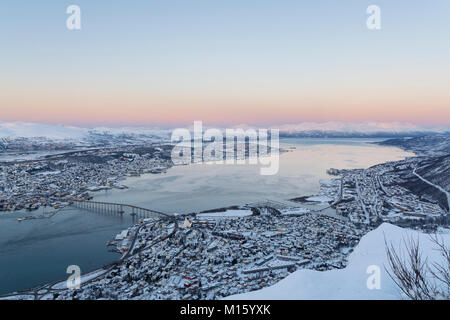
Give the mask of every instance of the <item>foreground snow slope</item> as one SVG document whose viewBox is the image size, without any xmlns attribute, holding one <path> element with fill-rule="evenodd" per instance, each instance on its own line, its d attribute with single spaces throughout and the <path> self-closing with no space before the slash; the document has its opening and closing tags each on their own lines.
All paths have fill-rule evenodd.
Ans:
<svg viewBox="0 0 450 320">
<path fill-rule="evenodd" d="M 421 249 L 424 257 L 428 257 L 428 262 L 441 261 L 439 253 L 435 249 L 436 245 L 430 241 L 429 235 L 415 231 L 401 228 L 390 224 L 385 223 L 364 236 L 349 257 L 349 263 L 345 269 L 321 272 L 312 270 L 298 270 L 273 286 L 242 294 L 230 296 L 225 299 L 327 299 L 400 299 L 404 298 L 395 284 L 390 278 L 385 269 L 388 265 L 385 248 L 384 237 L 397 248 L 405 249 L 403 240 L 412 236 L 415 240 L 419 239 Z M 370 265 L 376 265 L 380 267 L 381 282 L 380 289 L 367 289 L 367 280 L 372 274 L 365 273 Z M 440 234 L 446 244 L 450 246 L 450 234 Z"/>
</svg>

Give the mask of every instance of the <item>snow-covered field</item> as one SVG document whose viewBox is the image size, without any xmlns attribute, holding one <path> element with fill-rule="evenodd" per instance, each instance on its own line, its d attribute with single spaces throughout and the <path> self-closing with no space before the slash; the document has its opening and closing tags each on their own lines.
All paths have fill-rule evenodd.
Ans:
<svg viewBox="0 0 450 320">
<path fill-rule="evenodd" d="M 332 201 L 334 200 L 330 197 L 326 196 L 321 195 L 323 196 L 315 196 L 309 197 L 305 200 L 309 201 L 314 202 L 319 202 L 323 203 Z"/>
<path fill-rule="evenodd" d="M 227 210 L 222 212 L 204 213 L 200 214 L 199 217 L 216 218 L 236 217 L 241 217 L 253 215 L 251 210 Z"/>
<path fill-rule="evenodd" d="M 96 278 L 100 276 L 106 272 L 106 271 L 102 269 L 97 269 L 99 270 L 95 270 L 92 272 L 82 275 L 80 279 L 80 284 L 82 284 L 86 282 Z M 68 288 L 67 287 L 67 281 L 62 281 L 58 283 L 57 283 L 50 288 L 54 289 L 59 289 L 59 290 Z"/>
<path fill-rule="evenodd" d="M 301 207 L 298 208 L 290 208 L 282 209 L 278 210 L 280 211 L 282 215 L 292 215 L 305 214 L 311 211 L 307 208 Z"/>
<path fill-rule="evenodd" d="M 418 239 L 424 256 L 428 257 L 428 262 L 442 261 L 435 244 L 431 241 L 429 235 L 416 231 L 401 228 L 390 224 L 384 223 L 376 229 L 365 235 L 349 257 L 349 262 L 346 268 L 321 272 L 307 269 L 299 270 L 272 286 L 255 291 L 227 297 L 226 299 L 250 300 L 261 299 L 339 299 L 405 299 L 384 268 L 389 268 L 387 259 L 384 239 L 393 244 L 396 249 L 400 248 L 404 253 L 404 241 L 412 236 L 414 240 Z M 369 289 L 367 283 L 369 278 L 374 275 L 373 266 L 379 267 L 380 273 L 380 289 Z M 450 245 L 450 234 L 440 233 L 447 246 Z"/>
</svg>

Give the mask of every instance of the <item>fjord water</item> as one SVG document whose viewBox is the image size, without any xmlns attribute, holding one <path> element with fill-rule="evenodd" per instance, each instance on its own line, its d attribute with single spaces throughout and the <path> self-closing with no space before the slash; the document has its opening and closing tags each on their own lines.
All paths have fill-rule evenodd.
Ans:
<svg viewBox="0 0 450 320">
<path fill-rule="evenodd" d="M 42 210 L 29 213 L 22 212 L 0 213 L 0 294 L 10 293 L 14 291 L 27 289 L 47 283 L 66 279 L 70 275 L 66 273 L 68 265 L 78 265 L 83 273 L 93 270 L 105 264 L 115 261 L 118 257 L 117 253 L 109 252 L 105 242 L 110 240 L 118 233 L 132 224 L 131 217 L 95 213 L 68 208 L 59 212 L 49 219 L 37 219 L 18 222 L 16 218 L 41 214 Z"/>
<path fill-rule="evenodd" d="M 129 178 L 123 182 L 129 189 L 108 191 L 94 194 L 94 200 L 130 204 L 171 213 L 177 212 L 182 213 L 217 208 L 237 204 L 243 204 L 268 199 L 287 199 L 316 193 L 319 189 L 319 180 L 330 178 L 326 173 L 327 168 L 365 168 L 382 162 L 398 160 L 414 155 L 396 148 L 373 145 L 362 139 L 282 139 L 279 144 L 290 151 L 280 155 L 279 173 L 272 176 L 260 176 L 260 165 L 224 165 L 196 164 L 170 168 L 167 173 Z M 69 265 L 79 265 L 83 274 L 118 259 L 118 255 L 108 251 L 105 243 L 134 222 L 131 218 L 91 212 L 75 209 L 65 209 L 49 219 L 37 219 L 18 222 L 17 218 L 25 216 L 24 212 L 0 213 L 0 294 L 26 289 L 50 282 L 67 278 L 66 270 Z"/>
<path fill-rule="evenodd" d="M 348 169 L 359 168 L 366 168 L 376 164 L 388 161 L 400 160 L 413 155 L 397 148 L 374 145 L 363 139 L 290 139 L 281 139 L 280 146 L 289 151 L 280 155 L 279 171 L 276 175 L 264 176 L 260 174 L 261 165 L 194 164 L 186 166 L 172 167 L 167 173 L 160 175 L 146 175 L 127 179 L 124 183 L 129 189 L 113 191 L 94 197 L 99 201 L 132 203 L 139 206 L 170 213 L 184 213 L 224 207 L 235 204 L 239 205 L 268 199 L 277 200 L 315 194 L 319 191 L 319 180 L 331 178 L 325 171 L 330 168 Z"/>
</svg>

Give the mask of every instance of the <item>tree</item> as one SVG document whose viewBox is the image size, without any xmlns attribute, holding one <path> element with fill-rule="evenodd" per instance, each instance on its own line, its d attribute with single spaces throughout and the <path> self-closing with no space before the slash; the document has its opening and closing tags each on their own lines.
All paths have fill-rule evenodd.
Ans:
<svg viewBox="0 0 450 320">
<path fill-rule="evenodd" d="M 386 251 L 390 268 L 385 268 L 390 277 L 404 294 L 411 299 L 416 300 L 450 299 L 450 249 L 445 244 L 442 238 L 435 234 L 434 236 L 430 236 L 431 240 L 436 246 L 444 262 L 434 262 L 429 264 L 426 257 L 425 259 L 420 249 L 419 239 L 415 240 L 411 237 L 404 240 L 405 254 L 400 249 L 396 250 L 392 244 L 388 244 L 385 238 Z"/>
</svg>

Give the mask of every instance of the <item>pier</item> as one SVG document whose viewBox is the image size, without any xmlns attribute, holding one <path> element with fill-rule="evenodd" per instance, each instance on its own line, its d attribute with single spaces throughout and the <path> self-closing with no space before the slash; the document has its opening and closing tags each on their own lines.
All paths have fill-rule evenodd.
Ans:
<svg viewBox="0 0 450 320">
<path fill-rule="evenodd" d="M 134 217 L 140 218 L 140 219 L 156 217 L 166 219 L 174 219 L 175 217 L 169 214 L 162 212 L 145 208 L 139 207 L 132 205 L 117 203 L 101 202 L 91 201 L 76 201 L 71 205 L 77 208 L 85 210 L 103 213 L 107 213 L 121 215 L 128 214 Z"/>
</svg>

